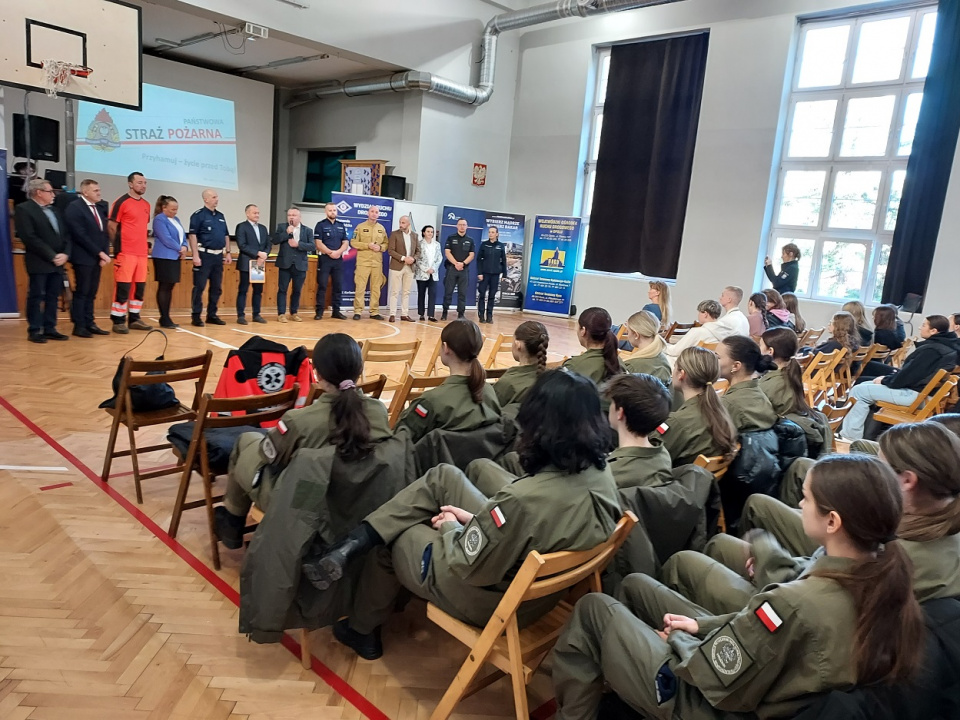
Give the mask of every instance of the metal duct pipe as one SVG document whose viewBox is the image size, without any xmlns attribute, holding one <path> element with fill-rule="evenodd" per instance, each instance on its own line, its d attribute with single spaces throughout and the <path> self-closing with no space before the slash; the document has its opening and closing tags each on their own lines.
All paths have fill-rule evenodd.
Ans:
<svg viewBox="0 0 960 720">
<path fill-rule="evenodd" d="M 428 72 L 409 71 L 339 83 L 310 90 L 294 96 L 284 107 L 291 108 L 325 97 L 336 95 L 357 96 L 377 93 L 421 90 L 467 104 L 480 105 L 486 103 L 493 93 L 496 64 L 497 41 L 501 32 L 519 29 L 571 17 L 583 17 L 671 3 L 680 0 L 558 0 L 518 11 L 503 13 L 492 18 L 485 27 L 481 42 L 483 52 L 477 85 L 469 85 L 438 76 Z"/>
</svg>

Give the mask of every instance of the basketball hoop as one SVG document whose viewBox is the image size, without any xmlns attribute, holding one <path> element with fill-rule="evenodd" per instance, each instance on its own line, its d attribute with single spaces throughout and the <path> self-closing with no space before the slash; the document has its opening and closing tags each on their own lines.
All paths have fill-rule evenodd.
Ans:
<svg viewBox="0 0 960 720">
<path fill-rule="evenodd" d="M 58 94 L 64 88 L 71 77 L 87 78 L 92 72 L 92 68 L 51 59 L 42 62 L 47 96 L 56 98 Z"/>
</svg>

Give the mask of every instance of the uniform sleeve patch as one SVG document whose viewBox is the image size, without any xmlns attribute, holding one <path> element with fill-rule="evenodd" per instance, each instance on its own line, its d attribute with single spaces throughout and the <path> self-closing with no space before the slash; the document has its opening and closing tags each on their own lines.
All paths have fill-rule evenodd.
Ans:
<svg viewBox="0 0 960 720">
<path fill-rule="evenodd" d="M 288 432 L 288 426 L 281 419 L 278 423 L 277 428 L 280 434 L 283 435 Z"/>
<path fill-rule="evenodd" d="M 265 436 L 261 442 L 260 449 L 263 456 L 268 462 L 273 462 L 277 456 L 277 451 L 276 447 L 269 436 Z"/>
<path fill-rule="evenodd" d="M 700 645 L 700 650 L 723 685 L 727 687 L 753 665 L 753 660 L 743 647 L 728 623 L 714 635 Z"/>
<path fill-rule="evenodd" d="M 468 563 L 472 565 L 480 554 L 484 547 L 488 544 L 488 539 L 474 517 L 464 530 L 460 538 L 459 543 L 466 557 Z"/>
<path fill-rule="evenodd" d="M 496 526 L 499 528 L 506 524 L 506 518 L 499 506 L 495 506 L 490 512 L 490 514 Z"/>
<path fill-rule="evenodd" d="M 424 418 L 428 417 L 429 411 L 421 404 L 416 404 L 414 411 L 419 417 Z"/>
<path fill-rule="evenodd" d="M 663 423 L 662 423 L 656 428 L 657 432 L 661 435 L 665 434 L 669 428 L 669 425 L 665 422 Z"/>
<path fill-rule="evenodd" d="M 765 602 L 755 610 L 755 614 L 770 633 L 775 633 L 782 625 L 783 621 L 775 611 L 769 602 Z"/>
</svg>

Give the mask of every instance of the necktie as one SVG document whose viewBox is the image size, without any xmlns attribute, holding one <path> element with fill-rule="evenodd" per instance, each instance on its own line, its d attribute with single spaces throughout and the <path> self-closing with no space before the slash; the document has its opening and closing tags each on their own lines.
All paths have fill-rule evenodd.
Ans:
<svg viewBox="0 0 960 720">
<path fill-rule="evenodd" d="M 58 221 L 55 214 L 53 210 L 50 206 L 43 207 L 43 211 L 47 217 L 50 223 L 59 236 L 60 230 Z"/>
<path fill-rule="evenodd" d="M 95 205 L 89 205 L 90 208 L 97 222 L 98 226 L 101 231 L 103 230 L 102 220 L 99 214 Z"/>
</svg>

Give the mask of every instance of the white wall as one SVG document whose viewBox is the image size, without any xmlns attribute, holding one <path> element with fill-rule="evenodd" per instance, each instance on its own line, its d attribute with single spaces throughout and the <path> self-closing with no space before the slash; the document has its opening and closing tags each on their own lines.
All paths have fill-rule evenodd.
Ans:
<svg viewBox="0 0 960 720">
<path fill-rule="evenodd" d="M 757 262 L 766 244 L 763 225 L 784 91 L 784 79 L 791 62 L 798 15 L 851 6 L 848 0 L 744 0 L 690 0 L 680 3 L 571 23 L 559 23 L 522 34 L 507 193 L 518 212 L 574 214 L 587 89 L 595 45 L 706 28 L 710 30 L 706 76 L 677 284 L 674 293 L 674 309 L 681 318 L 691 317 L 698 300 L 717 296 L 725 284 L 737 284 L 748 290 L 756 286 Z M 960 173 L 955 166 L 939 241 L 937 263 L 928 294 L 927 312 L 946 312 L 955 305 L 951 270 L 960 262 L 960 245 L 955 240 L 960 224 Z M 619 322 L 645 302 L 646 282 L 606 274 L 578 273 L 573 299 L 580 309 L 594 304 L 607 307 Z M 803 312 L 814 324 L 825 324 L 837 306 L 804 301 Z"/>
</svg>

